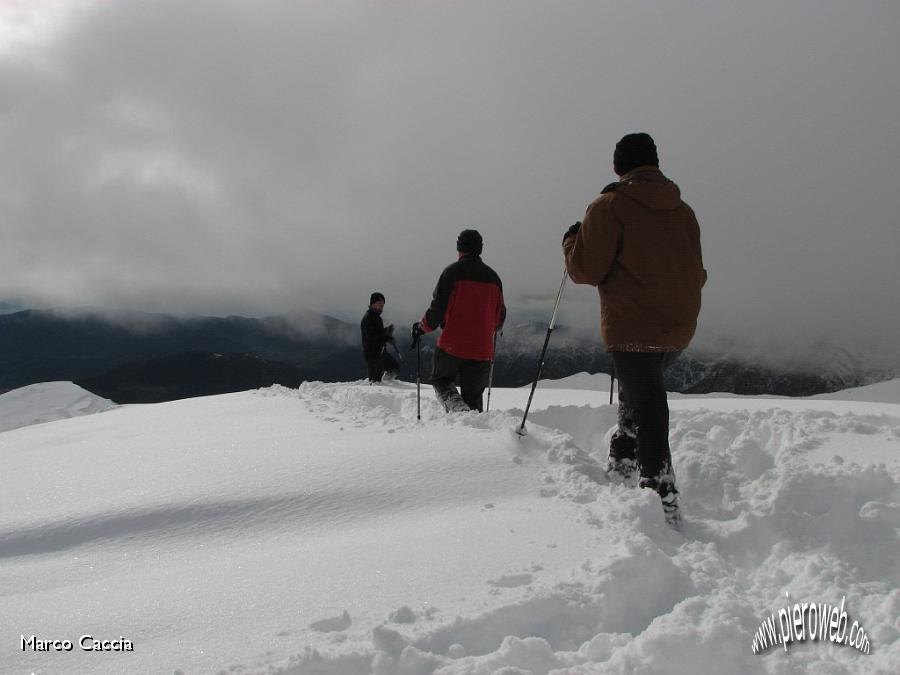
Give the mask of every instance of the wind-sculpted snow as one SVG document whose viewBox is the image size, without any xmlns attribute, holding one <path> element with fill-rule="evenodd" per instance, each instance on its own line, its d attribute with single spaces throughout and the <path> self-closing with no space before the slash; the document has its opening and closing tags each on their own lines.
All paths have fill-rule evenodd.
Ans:
<svg viewBox="0 0 900 675">
<path fill-rule="evenodd" d="M 36 654 L 0 647 L 2 670 L 105 672 L 210 672 L 308 674 L 534 675 L 656 673 L 892 673 L 900 659 L 900 455 L 900 406 L 858 407 L 850 413 L 830 401 L 808 401 L 804 408 L 774 400 L 713 399 L 672 401 L 671 441 L 686 522 L 681 533 L 666 527 L 657 496 L 607 479 L 602 467 L 616 414 L 601 392 L 555 390 L 537 395 L 524 438 L 515 435 L 528 390 L 494 390 L 491 413 L 446 416 L 425 386 L 419 422 L 414 384 L 304 383 L 298 391 L 279 387 L 240 394 L 120 409 L 115 417 L 71 420 L 62 433 L 47 425 L 0 436 L 0 450 L 16 480 L 0 479 L 0 562 L 4 567 L 0 621 L 13 631 L 75 634 L 98 626 L 136 641 L 139 652 L 79 660 L 79 654 Z M 750 647 L 761 621 L 790 601 L 840 603 L 842 597 L 873 643 L 871 655 L 828 643 L 798 643 L 757 656 Z M 79 622 L 89 610 L 91 627 Z"/>
<path fill-rule="evenodd" d="M 92 414 L 105 411 L 115 407 L 113 402 L 95 395 L 70 382 L 47 382 L 27 386 L 0 394 L 0 432 L 46 422 Z"/>
</svg>

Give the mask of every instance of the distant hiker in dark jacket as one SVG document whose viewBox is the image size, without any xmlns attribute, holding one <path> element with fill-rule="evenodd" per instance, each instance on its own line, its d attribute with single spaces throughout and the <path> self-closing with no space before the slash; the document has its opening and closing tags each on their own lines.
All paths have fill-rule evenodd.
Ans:
<svg viewBox="0 0 900 675">
<path fill-rule="evenodd" d="M 468 229 L 461 232 L 457 241 L 458 260 L 444 269 L 435 288 L 431 304 L 420 321 L 413 325 L 413 339 L 417 340 L 420 335 L 442 328 L 435 352 L 431 379 L 437 396 L 447 411 L 483 410 L 482 394 L 487 386 L 494 346 L 494 334 L 502 326 L 506 314 L 501 281 L 497 273 L 480 259 L 484 241 L 477 231 Z M 454 384 L 458 377 L 462 396 Z"/>
<path fill-rule="evenodd" d="M 393 324 L 385 328 L 381 316 L 385 303 L 385 296 L 377 291 L 371 294 L 369 307 L 361 322 L 361 329 L 363 352 L 368 371 L 368 377 L 370 382 L 390 381 L 394 379 L 399 365 L 385 351 L 386 344 L 393 341 Z"/>
<path fill-rule="evenodd" d="M 612 356 L 619 385 L 619 427 L 611 441 L 609 470 L 629 478 L 636 467 L 640 469 L 640 486 L 655 489 L 661 497 L 668 522 L 676 525 L 680 522 L 674 473 L 668 441 L 669 415 L 662 373 L 688 345 L 694 334 L 701 302 L 701 289 L 708 278 L 702 262 L 699 225 L 691 208 L 681 198 L 679 188 L 660 172 L 656 146 L 649 134 L 628 134 L 615 146 L 614 169 L 620 180 L 607 186 L 588 208 L 582 224 L 576 223 L 564 234 L 563 246 L 567 270 L 573 282 L 597 286 L 600 294 L 602 339 Z"/>
</svg>

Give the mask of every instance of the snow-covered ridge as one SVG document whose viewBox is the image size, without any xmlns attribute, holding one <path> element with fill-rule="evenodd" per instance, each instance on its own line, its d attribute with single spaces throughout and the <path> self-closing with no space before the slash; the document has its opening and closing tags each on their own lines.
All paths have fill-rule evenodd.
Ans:
<svg viewBox="0 0 900 675">
<path fill-rule="evenodd" d="M 23 387 L 0 395 L 0 432 L 25 426 L 101 412 L 117 406 L 113 402 L 95 395 L 70 382 L 47 382 Z"/>
<path fill-rule="evenodd" d="M 824 400 L 900 404 L 900 377 L 870 385 L 847 389 L 832 393 L 815 395 L 806 399 L 791 399 L 795 400 Z M 582 372 L 571 376 L 554 380 L 543 380 L 539 386 L 545 389 L 563 389 L 608 392 L 610 385 L 610 376 L 604 373 L 593 374 Z M 762 398 L 783 399 L 785 397 L 771 396 L 759 396 L 747 397 L 726 393 L 704 394 L 679 394 L 670 392 L 670 396 L 677 398 L 731 398 L 752 399 Z"/>
<path fill-rule="evenodd" d="M 811 398 L 826 400 L 857 401 L 872 402 L 895 403 L 900 404 L 900 378 L 898 378 L 861 387 L 848 389 L 834 393 L 817 395 Z"/>
<path fill-rule="evenodd" d="M 417 422 L 415 385 L 303 384 L 299 390 L 281 388 L 120 409 L 115 413 L 20 429 L 0 437 L 6 471 L 0 474 L 0 561 L 4 569 L 0 624 L 38 637 L 75 639 L 85 631 L 133 640 L 135 653 L 35 653 L 0 645 L 0 664 L 9 672 L 184 672 L 489 675 L 695 672 L 740 673 L 818 672 L 889 673 L 900 658 L 900 546 L 895 529 L 900 525 L 900 405 L 855 404 L 852 413 L 829 400 L 781 402 L 737 399 L 673 399 L 671 439 L 686 523 L 682 534 L 665 527 L 657 496 L 607 480 L 602 470 L 615 412 L 597 391 L 539 388 L 524 440 L 514 434 L 528 391 L 498 388 L 491 397 L 493 412 L 446 417 L 423 386 L 422 422 Z M 761 620 L 785 604 L 785 591 L 798 601 L 840 603 L 865 627 L 873 648 L 868 656 L 841 646 L 808 643 L 756 657 L 750 645 Z"/>
</svg>

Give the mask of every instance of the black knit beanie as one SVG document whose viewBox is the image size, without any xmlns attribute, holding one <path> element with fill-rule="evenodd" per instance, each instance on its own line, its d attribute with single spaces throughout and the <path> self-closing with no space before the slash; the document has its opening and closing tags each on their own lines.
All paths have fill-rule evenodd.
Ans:
<svg viewBox="0 0 900 675">
<path fill-rule="evenodd" d="M 370 297 L 370 306 L 374 304 L 379 301 L 385 301 L 385 296 L 379 292 L 373 292 Z"/>
<path fill-rule="evenodd" d="M 659 163 L 656 146 L 652 138 L 647 133 L 633 133 L 624 136 L 615 147 L 614 158 L 614 172 L 621 177 L 639 166 L 648 165 L 659 167 Z"/>
<path fill-rule="evenodd" d="M 483 247 L 483 241 L 479 232 L 472 229 L 466 229 L 459 233 L 457 241 L 457 251 L 464 253 L 473 253 L 477 255 L 481 254 Z"/>
</svg>

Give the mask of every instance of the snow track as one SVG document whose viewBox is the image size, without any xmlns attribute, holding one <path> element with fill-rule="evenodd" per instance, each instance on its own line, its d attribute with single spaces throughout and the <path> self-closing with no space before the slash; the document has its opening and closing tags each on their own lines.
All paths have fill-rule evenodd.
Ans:
<svg viewBox="0 0 900 675">
<path fill-rule="evenodd" d="M 608 559 L 585 561 L 569 581 L 534 591 L 533 597 L 474 618 L 465 619 L 409 641 L 397 635 L 389 648 L 380 648 L 359 672 L 408 673 L 602 673 L 663 672 L 697 672 L 716 662 L 716 672 L 810 672 L 822 667 L 857 672 L 893 672 L 889 665 L 899 656 L 897 615 L 900 611 L 900 542 L 897 538 L 900 462 L 879 449 L 875 458 L 887 457 L 890 464 L 856 463 L 835 454 L 823 462 L 809 462 L 819 448 L 838 445 L 847 456 L 866 462 L 866 442 L 880 448 L 900 438 L 900 418 L 878 415 L 837 414 L 827 410 L 789 411 L 775 407 L 765 410 L 680 410 L 673 404 L 671 441 L 688 521 L 681 536 L 663 527 L 656 500 L 645 493 L 607 482 L 601 470 L 616 416 L 613 406 L 549 406 L 532 414 L 523 451 L 544 453 L 546 462 L 544 494 L 584 504 L 582 519 L 610 543 Z M 750 653 L 750 638 L 763 618 L 782 605 L 783 592 L 811 602 L 837 593 L 853 597 L 856 616 L 866 615 L 869 625 L 881 624 L 886 648 L 878 662 L 834 645 L 797 645 L 799 667 L 777 654 L 761 658 Z M 283 673 L 331 672 L 319 652 L 313 652 Z M 488 426 L 503 429 L 517 424 L 516 415 L 496 413 Z M 377 407 L 403 415 L 410 407 L 396 403 Z M 455 424 L 479 423 L 465 415 Z"/>
<path fill-rule="evenodd" d="M 142 652 L 80 661 L 77 655 L 40 655 L 0 650 L 3 672 L 133 672 L 181 669 L 185 672 L 484 675 L 707 672 L 728 673 L 892 673 L 900 659 L 900 460 L 900 406 L 881 405 L 848 413 L 831 401 L 749 403 L 738 399 L 673 400 L 670 436 L 686 522 L 680 534 L 665 526 L 656 495 L 607 480 L 603 471 L 607 442 L 616 418 L 614 407 L 597 405 L 595 393 L 558 390 L 534 408 L 524 440 L 515 434 L 525 397 L 521 390 L 494 390 L 497 412 L 447 416 L 423 387 L 422 422 L 417 422 L 414 385 L 386 385 L 306 383 L 297 391 L 282 388 L 148 406 L 0 434 L 0 456 L 17 480 L 0 483 L 1 621 L 21 633 L 81 632 L 84 607 L 94 624 L 137 641 Z M 806 642 L 753 655 L 750 642 L 763 619 L 792 601 L 839 603 L 844 596 L 850 616 L 864 626 L 873 646 L 870 656 L 844 646 Z"/>
</svg>

